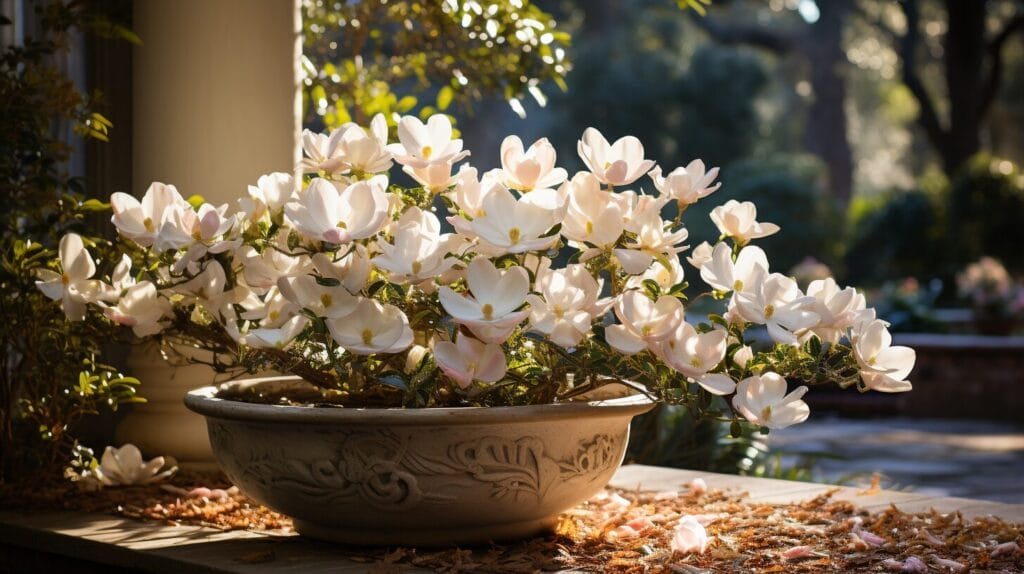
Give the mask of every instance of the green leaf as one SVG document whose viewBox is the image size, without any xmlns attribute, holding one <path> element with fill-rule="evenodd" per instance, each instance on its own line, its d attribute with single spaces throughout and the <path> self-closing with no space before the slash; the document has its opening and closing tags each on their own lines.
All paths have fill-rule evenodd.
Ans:
<svg viewBox="0 0 1024 574">
<path fill-rule="evenodd" d="M 454 97 L 454 90 L 449 86 L 443 86 L 438 93 L 436 103 L 438 109 L 442 111 L 446 110 L 450 105 Z"/>
<path fill-rule="evenodd" d="M 395 111 L 399 113 L 403 113 L 407 112 L 415 107 L 418 101 L 416 97 L 411 95 L 408 95 L 403 97 L 396 103 L 395 107 Z"/>
<path fill-rule="evenodd" d="M 111 209 L 111 204 L 102 202 L 97 199 L 89 199 L 79 204 L 79 209 L 83 211 L 97 212 L 100 211 L 107 211 Z"/>
<path fill-rule="evenodd" d="M 186 200 L 192 208 L 198 210 L 200 206 L 204 204 L 205 200 L 203 196 L 197 194 L 193 194 Z"/>
<path fill-rule="evenodd" d="M 379 379 L 381 383 L 397 388 L 404 391 L 408 391 L 409 389 L 408 383 L 399 375 L 395 374 L 390 374 L 385 376 L 384 376 Z"/>
</svg>

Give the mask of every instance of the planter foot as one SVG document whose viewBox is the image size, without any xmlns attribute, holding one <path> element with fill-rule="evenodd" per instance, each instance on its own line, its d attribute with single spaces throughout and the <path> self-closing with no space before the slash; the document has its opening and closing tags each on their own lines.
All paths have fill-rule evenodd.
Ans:
<svg viewBox="0 0 1024 574">
<path fill-rule="evenodd" d="M 324 541 L 361 546 L 404 546 L 429 547 L 450 546 L 455 544 L 464 545 L 485 544 L 498 541 L 520 539 L 550 532 L 555 522 L 556 516 L 546 518 L 519 522 L 460 528 L 431 529 L 418 527 L 377 529 L 369 528 L 351 528 L 335 527 L 297 519 L 293 519 L 296 531 L 303 536 Z"/>
</svg>

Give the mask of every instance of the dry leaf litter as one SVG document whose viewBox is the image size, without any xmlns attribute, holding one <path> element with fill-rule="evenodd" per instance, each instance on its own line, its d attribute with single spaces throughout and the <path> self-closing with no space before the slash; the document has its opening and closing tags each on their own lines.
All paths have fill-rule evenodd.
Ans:
<svg viewBox="0 0 1024 574">
<path fill-rule="evenodd" d="M 552 535 L 480 548 L 422 549 L 380 549 L 336 547 L 338 556 L 367 564 L 369 572 L 381 574 L 403 572 L 405 564 L 441 572 L 522 573 L 565 570 L 577 572 L 638 573 L 808 573 L 815 572 L 1000 573 L 1024 572 L 1024 524 L 1007 522 L 995 517 L 967 519 L 958 513 L 942 514 L 937 512 L 905 513 L 894 506 L 873 514 L 856 508 L 851 502 L 834 499 L 835 490 L 797 504 L 767 504 L 748 499 L 744 493 L 705 488 L 700 484 L 682 487 L 678 492 L 640 492 L 609 489 L 561 516 Z M 218 474 L 185 472 L 163 485 L 111 488 L 85 494 L 70 483 L 32 490 L 0 485 L 0 508 L 51 508 L 110 513 L 133 518 L 200 525 L 224 530 L 247 529 L 287 535 L 292 532 L 291 520 L 251 500 Z M 705 553 L 678 554 L 671 551 L 671 541 L 679 518 L 690 515 L 705 527 L 709 540 Z M 271 551 L 237 558 L 242 562 L 269 562 L 276 559 Z"/>
</svg>

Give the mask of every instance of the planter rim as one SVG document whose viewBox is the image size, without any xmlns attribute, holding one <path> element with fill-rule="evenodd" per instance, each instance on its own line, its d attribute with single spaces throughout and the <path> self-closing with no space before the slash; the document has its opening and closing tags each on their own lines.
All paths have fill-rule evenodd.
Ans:
<svg viewBox="0 0 1024 574">
<path fill-rule="evenodd" d="M 453 425 L 466 425 L 482 423 L 537 421 L 570 418 L 598 418 L 640 414 L 654 407 L 654 400 L 642 394 L 633 394 L 610 399 L 523 406 L 482 407 L 396 408 L 344 408 L 259 404 L 219 398 L 214 396 L 223 385 L 202 387 L 188 392 L 183 399 L 189 409 L 208 417 L 259 422 L 289 422 L 324 425 L 347 424 L 376 424 L 392 426 Z M 267 377 L 247 380 L 245 384 L 301 381 L 295 377 Z"/>
</svg>

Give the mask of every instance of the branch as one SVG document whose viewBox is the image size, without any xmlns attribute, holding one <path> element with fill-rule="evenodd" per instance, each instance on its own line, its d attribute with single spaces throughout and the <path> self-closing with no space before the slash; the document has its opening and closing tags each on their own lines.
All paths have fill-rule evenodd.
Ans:
<svg viewBox="0 0 1024 574">
<path fill-rule="evenodd" d="M 944 149 L 944 141 L 947 135 L 941 125 L 933 102 L 927 90 L 916 69 L 916 47 L 919 41 L 920 34 L 919 25 L 919 8 L 916 0 L 902 0 L 899 4 L 903 11 L 906 18 L 907 32 L 899 40 L 899 51 L 902 62 L 902 80 L 918 102 L 920 110 L 918 120 L 936 149 Z"/>
<path fill-rule="evenodd" d="M 987 49 L 990 60 L 988 76 L 984 84 L 979 104 L 979 116 L 984 117 L 991 106 L 1001 86 L 1003 71 L 1003 48 L 1007 41 L 1015 32 L 1024 28 L 1024 13 L 1019 13 L 1010 19 L 989 43 Z"/>
<path fill-rule="evenodd" d="M 708 17 L 694 16 L 694 22 L 717 42 L 729 45 L 749 45 L 761 48 L 777 54 L 787 53 L 793 49 L 795 44 L 794 39 L 789 35 L 777 32 L 766 27 L 747 24 L 725 25 L 717 20 Z"/>
</svg>

